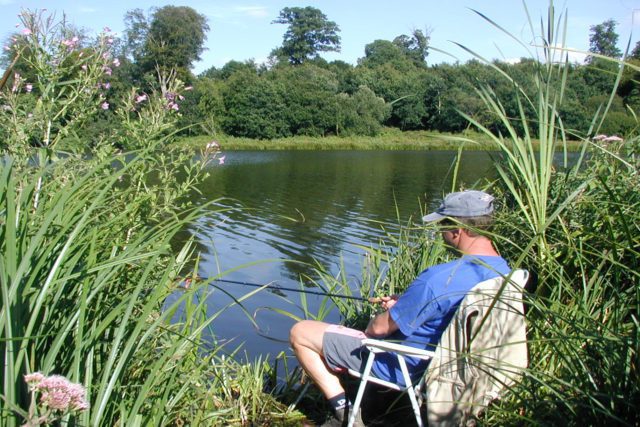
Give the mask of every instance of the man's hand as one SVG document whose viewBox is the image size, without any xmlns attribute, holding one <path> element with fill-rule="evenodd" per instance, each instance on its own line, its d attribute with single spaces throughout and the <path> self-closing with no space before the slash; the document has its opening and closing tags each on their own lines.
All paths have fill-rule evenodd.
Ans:
<svg viewBox="0 0 640 427">
<path fill-rule="evenodd" d="M 398 295 L 392 295 L 390 296 L 386 296 L 373 298 L 369 298 L 369 302 L 376 304 L 381 304 L 382 308 L 386 310 L 389 310 L 397 301 L 399 297 Z"/>
</svg>

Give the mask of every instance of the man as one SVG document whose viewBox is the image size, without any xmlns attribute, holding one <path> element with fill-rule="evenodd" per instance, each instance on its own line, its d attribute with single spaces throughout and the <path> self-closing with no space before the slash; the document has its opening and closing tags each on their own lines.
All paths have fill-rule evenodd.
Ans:
<svg viewBox="0 0 640 427">
<path fill-rule="evenodd" d="M 497 252 L 488 236 L 482 233 L 489 230 L 493 217 L 493 197 L 485 192 L 471 190 L 448 194 L 438 209 L 422 219 L 426 222 L 438 221 L 445 243 L 460 254 L 460 259 L 430 267 L 419 274 L 403 295 L 382 298 L 383 312 L 372 318 L 364 332 L 322 322 L 306 320 L 296 323 L 290 331 L 290 342 L 298 361 L 329 401 L 334 410 L 334 418 L 327 425 L 347 425 L 349 404 L 338 376 L 339 372 L 349 369 L 360 370 L 366 360 L 366 349 L 360 342 L 365 337 L 381 338 L 424 349 L 434 349 L 466 293 L 478 283 L 502 275 L 507 275 L 510 269 L 507 263 Z M 396 357 L 387 354 L 388 358 L 377 357 L 372 369 L 375 376 L 400 384 L 404 383 Z M 418 377 L 425 371 L 428 362 L 408 358 L 407 363 L 411 375 Z M 357 423 L 363 425 L 358 413 Z"/>
</svg>

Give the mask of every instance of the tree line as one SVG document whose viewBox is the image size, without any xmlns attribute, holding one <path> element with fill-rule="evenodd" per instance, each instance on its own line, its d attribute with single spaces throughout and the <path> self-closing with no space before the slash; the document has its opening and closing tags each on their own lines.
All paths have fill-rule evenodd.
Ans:
<svg viewBox="0 0 640 427">
<path fill-rule="evenodd" d="M 122 37 L 114 40 L 119 66 L 113 69 L 105 101 L 114 107 L 133 89 L 143 93 L 161 85 L 171 72 L 194 90 L 177 100 L 171 107 L 179 111 L 181 132 L 193 135 L 222 133 L 233 136 L 266 139 L 299 135 L 320 136 L 376 135 L 385 127 L 458 133 L 469 126 L 468 118 L 489 129 L 500 131 L 502 124 L 497 116 L 487 111 L 475 88 L 484 87 L 496 94 L 507 116 L 517 118 L 519 104 L 526 102 L 516 96 L 514 84 L 531 91 L 535 90 L 536 68 L 545 66 L 545 60 L 523 58 L 518 63 L 469 61 L 465 63 L 428 65 L 430 31 L 415 30 L 410 34 L 402 34 L 391 40 L 374 40 L 364 47 L 364 54 L 355 65 L 339 60 L 327 62 L 319 54 L 340 49 L 339 26 L 314 7 L 285 7 L 273 23 L 287 26 L 281 46 L 274 48 L 267 63 L 259 64 L 254 61 L 230 61 L 220 68 L 211 67 L 196 77 L 191 71 L 192 65 L 201 58 L 209 27 L 205 16 L 186 6 L 166 6 L 145 12 L 138 8 L 127 12 L 124 19 L 126 29 Z M 589 56 L 583 64 L 572 63 L 564 58 L 567 83 L 560 111 L 563 127 L 576 136 L 588 135 L 596 130 L 608 134 L 626 134 L 636 126 L 635 114 L 640 110 L 639 75 L 627 67 L 620 72 L 620 63 L 605 58 L 621 59 L 614 20 L 591 26 Z M 92 140 L 119 126 L 112 108 L 105 108 L 98 120 L 86 125 L 83 137 Z M 2 60 L 24 79 L 29 81 L 29 65 L 12 56 L 9 49 Z M 624 60 L 640 65 L 640 41 Z M 69 33 L 77 35 L 80 44 L 91 43 L 84 30 L 68 28 Z M 609 112 L 600 123 L 593 120 L 606 106 Z"/>
</svg>

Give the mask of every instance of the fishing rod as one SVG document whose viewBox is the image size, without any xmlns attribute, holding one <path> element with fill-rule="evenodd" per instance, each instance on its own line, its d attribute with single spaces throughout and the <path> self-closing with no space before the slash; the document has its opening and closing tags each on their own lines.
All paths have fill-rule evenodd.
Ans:
<svg viewBox="0 0 640 427">
<path fill-rule="evenodd" d="M 285 291 L 310 294 L 315 295 L 347 299 L 365 301 L 372 303 L 379 303 L 383 300 L 381 298 L 373 297 L 366 298 L 362 297 L 317 291 L 305 289 L 294 288 L 277 285 L 271 285 L 267 284 L 265 285 L 243 281 L 239 281 L 219 278 L 217 279 L 209 279 L 198 276 L 195 280 L 204 281 L 209 280 L 213 282 L 221 282 L 246 286 Z M 194 279 L 190 278 L 183 279 L 188 287 L 189 283 Z"/>
</svg>

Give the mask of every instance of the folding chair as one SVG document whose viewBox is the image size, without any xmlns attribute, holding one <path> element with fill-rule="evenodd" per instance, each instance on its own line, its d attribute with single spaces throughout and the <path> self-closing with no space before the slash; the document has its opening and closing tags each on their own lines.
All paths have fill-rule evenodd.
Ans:
<svg viewBox="0 0 640 427">
<path fill-rule="evenodd" d="M 361 404 L 367 382 L 372 382 L 394 390 L 406 392 L 410 399 L 418 427 L 423 425 L 420 408 L 426 396 L 427 404 L 427 416 L 430 424 L 445 425 L 457 425 L 466 417 L 477 414 L 499 395 L 504 388 L 512 384 L 528 364 L 522 293 L 528 278 L 528 271 L 516 270 L 506 277 L 499 277 L 482 282 L 473 287 L 462 301 L 454 317 L 445 330 L 435 351 L 429 351 L 375 339 L 366 339 L 362 342 L 370 352 L 362 372 L 349 370 L 349 374 L 361 380 L 347 426 L 352 427 Z M 406 387 L 401 387 L 397 384 L 374 377 L 371 370 L 375 357 L 381 353 L 393 353 L 397 357 Z M 405 357 L 412 357 L 430 361 L 429 368 L 415 385 L 408 372 Z"/>
</svg>

